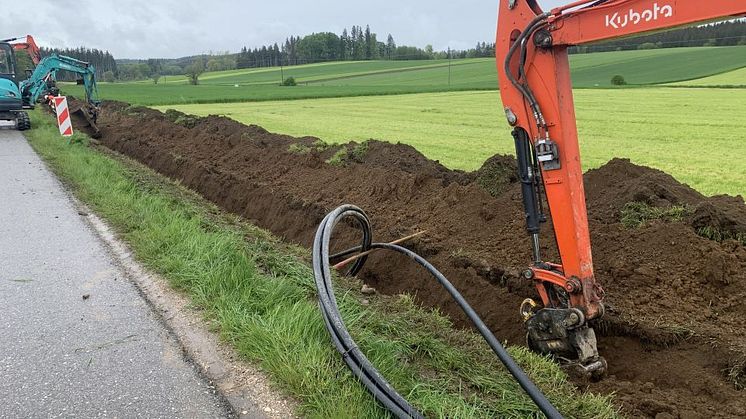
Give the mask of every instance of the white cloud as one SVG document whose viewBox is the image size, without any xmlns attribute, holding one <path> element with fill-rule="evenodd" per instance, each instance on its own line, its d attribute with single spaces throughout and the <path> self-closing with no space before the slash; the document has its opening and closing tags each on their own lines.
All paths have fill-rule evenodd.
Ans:
<svg viewBox="0 0 746 419">
<path fill-rule="evenodd" d="M 368 24 L 383 39 L 391 32 L 398 43 L 423 47 L 430 43 L 437 49 L 472 47 L 477 42 L 490 41 L 494 38 L 498 0 L 427 1 L 419 0 L 408 1 L 384 0 L 362 3 L 351 1 L 329 0 L 305 1 L 295 0 L 275 1 L 181 0 L 124 0 L 112 1 L 78 0 L 74 2 L 43 0 L 25 0 L 32 5 L 6 10 L 0 17 L 1 37 L 7 37 L 32 34 L 41 45 L 52 47 L 70 47 L 83 46 L 108 50 L 118 58 L 177 57 L 212 51 L 237 51 L 243 46 L 253 47 L 276 42 L 281 43 L 286 37 L 324 31 L 339 33 L 346 27 Z M 556 0 L 541 1 L 547 8 L 559 4 Z"/>
</svg>

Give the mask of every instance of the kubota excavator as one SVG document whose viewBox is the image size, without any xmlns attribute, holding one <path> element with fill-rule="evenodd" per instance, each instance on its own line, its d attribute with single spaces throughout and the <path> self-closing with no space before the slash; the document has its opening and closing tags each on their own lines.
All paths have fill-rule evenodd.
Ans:
<svg viewBox="0 0 746 419">
<path fill-rule="evenodd" d="M 86 105 L 71 107 L 69 112 L 82 116 L 88 123 L 95 137 L 98 132 L 96 121 L 100 102 L 98 98 L 98 94 L 95 76 L 95 67 L 88 63 L 64 55 L 52 54 L 42 58 L 41 52 L 31 35 L 27 35 L 24 42 L 16 42 L 11 44 L 16 51 L 26 50 L 36 68 L 28 74 L 26 80 L 20 82 L 19 86 L 23 107 L 27 109 L 33 109 L 36 104 L 59 94 L 56 84 L 56 75 L 58 71 L 68 71 L 81 77 L 78 83 L 84 85 L 86 97 Z M 23 38 L 15 38 L 4 41 L 13 42 Z"/>
<path fill-rule="evenodd" d="M 591 247 L 568 56 L 568 48 L 572 46 L 691 25 L 746 16 L 746 0 L 589 0 L 579 1 L 544 12 L 536 0 L 500 0 L 496 49 L 500 88 L 505 114 L 513 131 L 527 224 L 533 250 L 533 263 L 524 273 L 526 279 L 534 281 L 544 307 L 538 308 L 532 300 L 527 300 L 521 308 L 528 330 L 528 345 L 535 351 L 553 356 L 584 375 L 592 377 L 602 376 L 607 368 L 606 362 L 599 354 L 592 322 L 604 316 L 604 291 L 594 277 Z M 548 205 L 562 264 L 543 261 L 540 250 L 540 225 L 547 220 L 543 207 L 544 201 Z"/>
</svg>

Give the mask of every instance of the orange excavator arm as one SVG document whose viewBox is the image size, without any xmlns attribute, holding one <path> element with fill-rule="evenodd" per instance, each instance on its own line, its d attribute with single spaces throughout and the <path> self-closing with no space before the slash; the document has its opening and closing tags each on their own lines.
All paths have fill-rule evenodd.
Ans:
<svg viewBox="0 0 746 419">
<path fill-rule="evenodd" d="M 25 42 L 13 42 L 24 38 L 15 38 L 4 41 L 7 42 L 12 42 L 13 47 L 16 51 L 23 50 L 27 51 L 34 65 L 38 65 L 42 57 L 41 52 L 34 39 L 30 34 L 25 37 Z"/>
<path fill-rule="evenodd" d="M 527 322 L 529 346 L 540 352 L 554 355 L 589 374 L 598 375 L 605 373 L 606 363 L 598 354 L 595 335 L 588 322 L 604 316 L 603 290 L 594 277 L 592 257 L 568 54 L 570 46 L 738 17 L 746 15 L 746 0 L 709 0 L 705 2 L 686 0 L 581 0 L 544 13 L 535 0 L 500 0 L 496 46 L 496 54 L 501 96 L 508 121 L 513 128 L 528 231 L 532 239 L 534 262 L 523 276 L 534 281 L 544 307 L 536 312 L 528 303 L 521 309 Z M 543 261 L 540 250 L 540 224 L 547 220 L 542 206 L 545 200 L 548 205 L 561 258 L 560 265 Z"/>
</svg>

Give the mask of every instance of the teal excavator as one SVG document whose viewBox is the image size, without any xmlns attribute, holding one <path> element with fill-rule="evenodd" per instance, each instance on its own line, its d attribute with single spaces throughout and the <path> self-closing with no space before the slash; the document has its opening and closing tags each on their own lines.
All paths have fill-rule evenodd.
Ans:
<svg viewBox="0 0 746 419">
<path fill-rule="evenodd" d="M 82 84 L 85 89 L 86 100 L 84 104 L 70 107 L 71 114 L 81 116 L 88 123 L 95 136 L 98 132 L 96 120 L 100 103 L 95 76 L 95 67 L 88 63 L 67 56 L 52 54 L 42 58 L 41 53 L 33 38 L 29 34 L 23 42 L 17 42 L 20 38 L 14 38 L 0 41 L 0 54 L 6 53 L 6 68 L 3 68 L 3 55 L 0 55 L 0 94 L 4 96 L 0 101 L 0 119 L 15 120 L 17 129 L 21 130 L 30 129 L 30 121 L 24 109 L 33 109 L 37 103 L 48 101 L 49 97 L 59 95 L 59 90 L 56 85 L 56 76 L 59 71 L 65 71 L 75 74 L 79 77 L 78 84 Z M 18 79 L 14 51 L 26 50 L 35 66 L 34 70 L 27 70 L 27 78 L 19 83 Z"/>
<path fill-rule="evenodd" d="M 31 124 L 28 114 L 24 111 L 23 100 L 19 84 L 19 77 L 17 73 L 17 66 L 15 58 L 14 48 L 9 42 L 12 39 L 0 41 L 0 121 L 13 121 L 17 129 L 22 131 L 30 128 Z"/>
</svg>

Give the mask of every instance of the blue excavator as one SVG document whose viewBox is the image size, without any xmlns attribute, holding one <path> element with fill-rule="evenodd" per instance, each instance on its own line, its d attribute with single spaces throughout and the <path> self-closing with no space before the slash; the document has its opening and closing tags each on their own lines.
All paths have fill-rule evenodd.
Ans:
<svg viewBox="0 0 746 419">
<path fill-rule="evenodd" d="M 94 66 L 88 63 L 74 58 L 56 54 L 52 54 L 42 58 L 40 51 L 31 35 L 25 37 L 25 42 L 7 43 L 19 40 L 17 38 L 0 41 L 0 49 L 3 44 L 11 46 L 9 50 L 12 58 L 14 50 L 26 50 L 35 66 L 34 70 L 28 72 L 28 78 L 19 82 L 13 79 L 13 84 L 17 84 L 17 93 L 21 103 L 19 108 L 16 100 L 13 105 L 17 121 L 16 125 L 19 130 L 30 129 L 30 122 L 24 109 L 33 109 L 37 103 L 47 102 L 50 97 L 59 95 L 59 90 L 56 85 L 56 76 L 59 71 L 65 71 L 75 74 L 79 77 L 78 83 L 85 87 L 86 103 L 69 106 L 71 115 L 82 117 L 94 135 L 98 134 L 96 123 L 100 102 L 97 89 Z M 13 66 L 15 69 L 15 60 L 13 59 Z"/>
<path fill-rule="evenodd" d="M 0 41 L 0 121 L 14 121 L 16 129 L 23 131 L 31 128 L 31 124 L 28 114 L 24 111 L 22 94 L 19 85 L 19 77 L 17 73 L 17 68 L 14 47 L 8 42 L 12 40 Z"/>
</svg>

